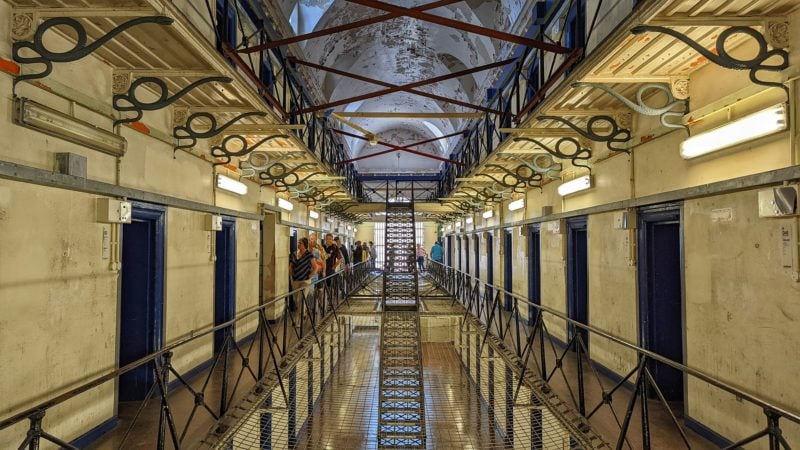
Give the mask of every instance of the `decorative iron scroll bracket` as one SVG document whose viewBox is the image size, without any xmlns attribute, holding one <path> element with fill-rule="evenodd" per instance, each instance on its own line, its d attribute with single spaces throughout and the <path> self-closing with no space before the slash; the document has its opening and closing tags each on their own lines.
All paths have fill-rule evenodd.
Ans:
<svg viewBox="0 0 800 450">
<path fill-rule="evenodd" d="M 676 100 L 670 87 L 664 84 L 654 83 L 646 83 L 640 86 L 636 94 L 636 103 L 605 85 L 597 83 L 591 83 L 581 82 L 572 84 L 572 88 L 587 88 L 600 90 L 610 95 L 626 105 L 630 109 L 640 114 L 650 116 L 660 116 L 661 123 L 664 127 L 671 128 L 679 128 L 688 129 L 688 127 L 680 122 L 688 110 L 688 102 L 684 100 Z M 666 102 L 661 106 L 653 106 L 647 105 L 643 98 L 646 93 L 651 90 L 662 91 L 666 97 Z M 679 122 L 671 122 L 666 119 L 672 117 L 677 117 Z M 673 111 L 677 106 L 682 106 L 682 111 Z"/>
<path fill-rule="evenodd" d="M 121 24 L 87 46 L 87 32 L 81 23 L 71 17 L 57 17 L 46 20 L 38 26 L 31 42 L 15 42 L 12 46 L 12 56 L 14 61 L 21 64 L 44 64 L 45 68 L 42 72 L 20 75 L 14 78 L 14 84 L 24 80 L 38 79 L 46 77 L 53 71 L 53 63 L 72 62 L 84 58 L 111 40 L 117 35 L 133 27 L 144 24 L 170 25 L 174 22 L 172 18 L 165 16 L 150 16 L 136 18 Z M 42 40 L 49 28 L 64 26 L 72 29 L 76 37 L 74 46 L 70 49 L 62 52 L 48 50 Z M 22 56 L 21 52 L 26 49 L 33 52 L 38 56 Z"/>
<path fill-rule="evenodd" d="M 221 133 L 230 126 L 244 118 L 254 116 L 263 117 L 267 114 L 263 112 L 249 112 L 241 114 L 223 124 L 218 126 L 216 119 L 213 114 L 206 112 L 198 112 L 190 115 L 185 124 L 174 128 L 172 136 L 178 140 L 187 139 L 192 143 L 183 145 L 176 145 L 175 150 L 190 148 L 196 145 L 198 139 L 205 139 L 213 137 Z M 203 118 L 208 120 L 210 124 L 210 128 L 204 131 L 198 131 L 193 126 L 196 121 Z"/>
<path fill-rule="evenodd" d="M 287 138 L 290 136 L 283 134 L 271 135 L 264 138 L 249 146 L 245 137 L 240 135 L 229 135 L 224 138 L 220 145 L 212 147 L 210 152 L 212 157 L 224 160 L 222 162 L 215 162 L 214 165 L 224 165 L 232 162 L 232 157 L 237 157 L 246 156 L 265 143 L 271 140 L 281 138 Z M 239 142 L 239 150 L 233 150 L 229 148 L 230 144 Z"/>
<path fill-rule="evenodd" d="M 213 82 L 230 83 L 233 79 L 226 77 L 208 77 L 193 82 L 170 97 L 168 87 L 164 81 L 155 77 L 143 77 L 137 79 L 131 83 L 126 94 L 117 94 L 113 96 L 113 106 L 117 111 L 124 112 L 135 112 L 135 116 L 128 118 L 122 118 L 114 122 L 114 125 L 136 122 L 142 118 L 144 111 L 152 111 L 162 109 L 168 106 L 199 86 L 208 83 Z M 158 87 L 157 99 L 152 101 L 145 101 L 138 99 L 136 95 L 137 89 L 145 84 Z M 191 115 L 187 121 L 187 123 L 195 116 Z"/>
<path fill-rule="evenodd" d="M 779 72 L 789 67 L 789 55 L 786 50 L 777 48 L 769 51 L 766 38 L 753 28 L 745 26 L 733 26 L 721 32 L 717 38 L 715 46 L 715 52 L 710 51 L 700 44 L 679 31 L 667 27 L 647 25 L 632 27 L 631 32 L 635 35 L 650 32 L 667 34 L 685 43 L 710 61 L 722 67 L 737 70 L 748 70 L 750 80 L 755 84 L 771 87 L 780 87 L 789 92 L 785 85 L 779 82 L 766 81 L 758 77 L 759 71 Z M 754 39 L 758 47 L 757 55 L 749 59 L 738 59 L 730 55 L 726 49 L 726 41 L 733 36 L 739 34 L 744 34 Z M 776 57 L 780 60 L 778 64 L 765 64 L 767 60 Z"/>
<path fill-rule="evenodd" d="M 560 173 L 563 167 L 561 163 L 556 162 L 552 154 L 546 153 L 541 154 L 534 154 L 531 163 L 518 156 L 512 156 L 512 158 L 523 164 L 533 170 L 551 179 L 560 179 Z M 546 165 L 542 165 L 543 161 Z"/>
<path fill-rule="evenodd" d="M 591 149 L 582 147 L 578 139 L 571 137 L 564 137 L 557 140 L 553 148 L 536 139 L 523 137 L 518 137 L 513 139 L 516 142 L 530 142 L 537 145 L 550 154 L 561 159 L 568 159 L 572 162 L 573 166 L 587 168 L 591 173 L 591 167 L 587 164 L 581 162 L 591 160 L 592 154 Z M 569 148 L 564 148 L 566 146 Z"/>
<path fill-rule="evenodd" d="M 571 121 L 562 117 L 556 116 L 540 116 L 536 118 L 539 120 L 553 120 L 564 124 L 585 138 L 597 142 L 604 142 L 609 150 L 628 153 L 628 149 L 614 146 L 617 144 L 628 142 L 631 138 L 631 134 L 630 130 L 620 127 L 613 117 L 605 115 L 599 115 L 588 118 L 586 130 L 578 126 Z M 604 123 L 608 123 L 611 127 L 608 134 L 604 135 L 595 131 L 595 126 Z M 562 138 L 556 145 L 558 148 L 559 143 L 567 139 L 577 142 L 574 138 Z M 577 144 L 578 148 L 581 145 Z"/>
<path fill-rule="evenodd" d="M 487 164 L 485 168 L 492 168 L 503 172 L 502 178 L 498 180 L 491 176 L 487 175 L 491 179 L 505 187 L 513 189 L 518 192 L 517 188 L 532 187 L 540 187 L 543 178 L 541 173 L 538 173 L 525 165 L 520 165 L 515 168 L 513 172 L 498 164 Z M 509 179 L 516 180 L 512 183 L 508 183 Z"/>
</svg>

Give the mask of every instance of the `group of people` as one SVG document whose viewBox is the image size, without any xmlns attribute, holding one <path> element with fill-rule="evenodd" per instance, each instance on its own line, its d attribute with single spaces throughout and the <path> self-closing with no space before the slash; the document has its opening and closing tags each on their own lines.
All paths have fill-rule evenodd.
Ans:
<svg viewBox="0 0 800 450">
<path fill-rule="evenodd" d="M 305 292 L 313 284 L 319 292 L 324 288 L 323 283 L 318 283 L 319 280 L 325 279 L 325 285 L 330 285 L 334 279 L 330 276 L 340 271 L 349 269 L 352 260 L 353 265 L 368 261 L 373 269 L 377 254 L 372 242 L 364 242 L 356 241 L 355 245 L 349 250 L 343 246 L 339 237 L 335 237 L 330 233 L 326 234 L 324 242 L 318 243 L 316 233 L 312 233 L 307 237 L 299 238 L 297 242 L 297 251 L 290 254 L 289 265 L 291 280 L 291 287 L 293 291 L 301 289 Z M 291 310 L 296 310 L 296 302 L 292 299 L 289 306 Z"/>
<path fill-rule="evenodd" d="M 430 253 L 430 259 L 435 262 L 442 263 L 443 261 L 443 248 L 439 240 L 437 240 L 432 247 Z M 424 263 L 426 258 L 428 254 L 422 244 L 417 244 L 416 252 L 417 260 L 418 267 L 420 271 L 424 271 L 425 267 Z"/>
</svg>

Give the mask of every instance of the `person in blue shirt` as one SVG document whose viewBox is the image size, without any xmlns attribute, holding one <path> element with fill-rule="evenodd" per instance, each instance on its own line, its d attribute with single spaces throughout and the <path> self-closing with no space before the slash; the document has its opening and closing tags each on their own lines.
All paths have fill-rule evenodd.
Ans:
<svg viewBox="0 0 800 450">
<path fill-rule="evenodd" d="M 438 240 L 434 244 L 430 252 L 430 256 L 431 260 L 439 263 L 443 263 L 443 248 Z"/>
</svg>

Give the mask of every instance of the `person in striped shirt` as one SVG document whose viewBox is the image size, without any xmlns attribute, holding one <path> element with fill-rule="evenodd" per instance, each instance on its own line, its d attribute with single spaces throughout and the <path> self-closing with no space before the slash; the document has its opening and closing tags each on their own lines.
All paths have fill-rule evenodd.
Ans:
<svg viewBox="0 0 800 450">
<path fill-rule="evenodd" d="M 297 247 L 297 252 L 291 254 L 289 263 L 292 285 L 292 290 L 304 289 L 302 290 L 304 296 L 307 289 L 310 285 L 312 276 L 316 273 L 317 268 L 313 261 L 313 254 L 308 250 L 309 242 L 305 237 L 298 240 Z M 291 296 L 290 309 L 292 311 L 296 310 L 297 306 L 294 296 Z"/>
</svg>

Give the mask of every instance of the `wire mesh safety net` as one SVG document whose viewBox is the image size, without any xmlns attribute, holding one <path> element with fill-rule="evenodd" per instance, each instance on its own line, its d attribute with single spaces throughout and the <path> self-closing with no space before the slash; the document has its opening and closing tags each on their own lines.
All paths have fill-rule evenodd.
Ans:
<svg viewBox="0 0 800 450">
<path fill-rule="evenodd" d="M 338 361 L 326 352 L 325 357 L 314 348 L 309 349 L 306 357 L 300 359 L 285 377 L 289 407 L 279 388 L 275 387 L 264 398 L 263 404 L 244 419 L 219 448 L 247 449 L 283 448 L 336 449 L 378 448 L 379 357 L 380 337 L 372 317 L 360 316 L 344 320 L 350 331 L 333 334 L 341 340 L 328 339 L 328 349 L 343 350 Z M 426 448 L 481 449 L 504 448 L 549 449 L 588 448 L 587 441 L 565 425 L 563 418 L 543 405 L 529 388 L 523 385 L 517 395 L 515 391 L 518 380 L 502 358 L 488 344 L 482 348 L 478 345 L 479 333 L 464 326 L 455 342 L 428 342 L 423 344 Z"/>
</svg>

